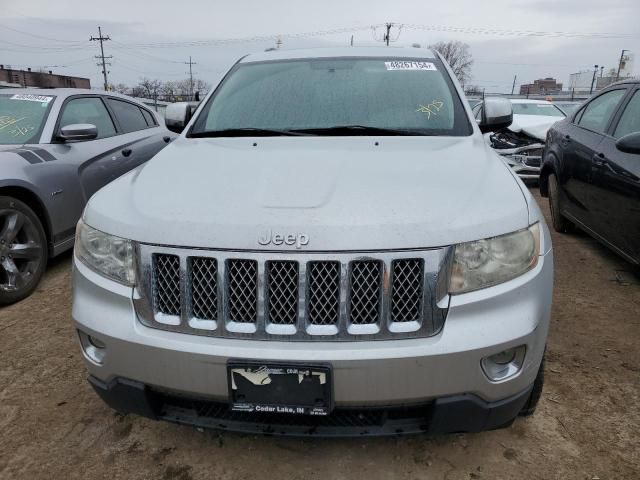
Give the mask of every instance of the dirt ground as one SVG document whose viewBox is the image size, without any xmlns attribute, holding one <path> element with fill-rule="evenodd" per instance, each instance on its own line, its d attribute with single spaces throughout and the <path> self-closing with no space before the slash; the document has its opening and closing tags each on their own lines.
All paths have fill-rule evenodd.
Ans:
<svg viewBox="0 0 640 480">
<path fill-rule="evenodd" d="M 640 479 L 640 278 L 623 262 L 584 234 L 554 235 L 556 283 L 543 398 L 534 417 L 518 420 L 511 428 L 487 433 L 435 437 L 365 438 L 335 440 L 275 438 L 214 432 L 115 414 L 98 399 L 86 381 L 86 374 L 70 320 L 70 253 L 53 262 L 37 292 L 24 302 L 0 310 L 0 479 L 134 478 L 139 479 L 325 479 Z M 547 200 L 538 198 L 547 213 Z"/>
</svg>

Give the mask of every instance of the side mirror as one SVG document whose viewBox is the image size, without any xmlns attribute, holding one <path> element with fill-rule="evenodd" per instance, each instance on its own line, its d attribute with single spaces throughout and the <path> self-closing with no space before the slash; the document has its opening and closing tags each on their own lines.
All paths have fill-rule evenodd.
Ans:
<svg viewBox="0 0 640 480">
<path fill-rule="evenodd" d="M 181 133 L 191 118 L 192 110 L 189 102 L 178 102 L 167 105 L 165 113 L 165 124 L 168 129 L 176 133 Z"/>
<path fill-rule="evenodd" d="M 513 114 L 512 105 L 509 99 L 502 97 L 488 97 L 483 101 L 482 114 L 481 120 L 479 122 L 479 126 L 482 133 L 486 133 L 510 126 L 513 121 Z"/>
<path fill-rule="evenodd" d="M 83 141 L 96 139 L 98 135 L 98 131 L 96 126 L 92 124 L 73 124 L 62 127 L 58 136 L 61 139 L 65 141 Z"/>
<path fill-rule="evenodd" d="M 635 132 L 626 135 L 622 137 L 616 141 L 616 145 L 617 149 L 623 152 L 633 154 L 640 154 L 640 132 Z"/>
</svg>

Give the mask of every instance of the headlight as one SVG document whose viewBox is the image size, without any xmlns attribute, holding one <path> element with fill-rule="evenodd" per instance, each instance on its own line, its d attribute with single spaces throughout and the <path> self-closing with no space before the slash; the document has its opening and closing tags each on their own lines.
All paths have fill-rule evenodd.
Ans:
<svg viewBox="0 0 640 480">
<path fill-rule="evenodd" d="M 512 279 L 528 271 L 537 265 L 540 249 L 540 228 L 538 222 L 526 229 L 497 237 L 456 245 L 450 284 L 450 293 L 455 294 L 468 292 L 495 285 Z"/>
<path fill-rule="evenodd" d="M 135 279 L 133 260 L 133 246 L 130 240 L 125 239 L 104 233 L 85 224 L 81 219 L 76 228 L 75 254 L 81 261 L 96 272 L 125 285 L 133 286 Z"/>
</svg>

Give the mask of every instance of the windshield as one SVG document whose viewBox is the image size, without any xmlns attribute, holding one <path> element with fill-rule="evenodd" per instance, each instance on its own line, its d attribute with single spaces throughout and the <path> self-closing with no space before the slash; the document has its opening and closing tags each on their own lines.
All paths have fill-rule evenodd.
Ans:
<svg viewBox="0 0 640 480">
<path fill-rule="evenodd" d="M 52 104 L 53 96 L 49 96 L 26 94 L 0 94 L 0 144 L 18 144 L 37 143 L 40 134 L 49 109 Z"/>
<path fill-rule="evenodd" d="M 558 108 L 555 105 L 551 104 L 523 103 L 512 103 L 513 109 L 513 114 L 524 115 L 542 116 L 565 117 L 566 115 Z"/>
<path fill-rule="evenodd" d="M 411 134 L 418 135 L 469 135 L 472 131 L 462 105 L 442 64 L 437 59 L 396 61 L 385 58 L 325 58 L 261 62 L 239 64 L 232 70 L 206 105 L 191 131 L 194 136 L 208 132 L 247 130 L 267 130 L 273 135 L 306 130 L 315 135 Z M 237 134 L 252 134 L 246 131 Z M 342 127 L 344 131 L 336 133 Z"/>
</svg>

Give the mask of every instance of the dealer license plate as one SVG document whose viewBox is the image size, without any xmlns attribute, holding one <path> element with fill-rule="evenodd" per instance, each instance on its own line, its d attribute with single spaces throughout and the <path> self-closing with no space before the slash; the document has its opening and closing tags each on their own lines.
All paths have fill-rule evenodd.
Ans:
<svg viewBox="0 0 640 480">
<path fill-rule="evenodd" d="M 235 411 L 273 413 L 282 413 L 302 415 L 328 415 L 333 407 L 331 367 L 327 365 L 315 365 L 260 362 L 256 361 L 230 361 L 227 367 L 231 409 Z"/>
</svg>

